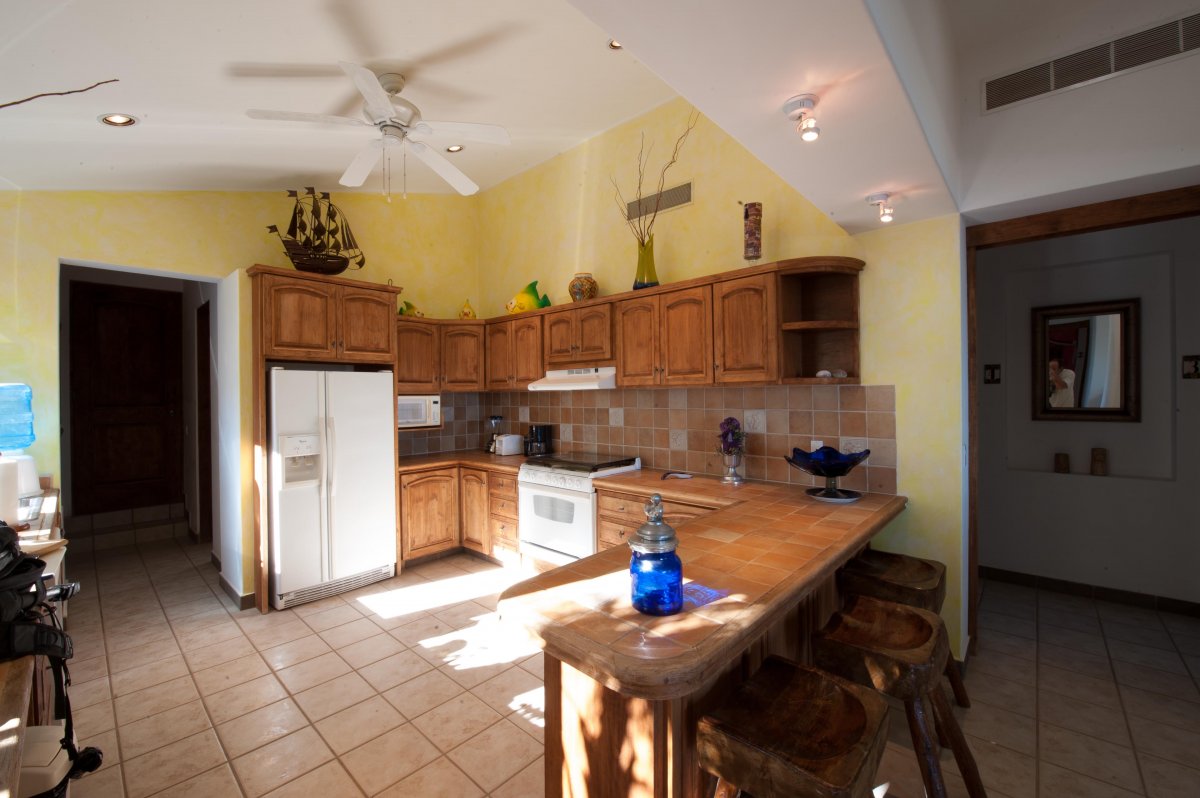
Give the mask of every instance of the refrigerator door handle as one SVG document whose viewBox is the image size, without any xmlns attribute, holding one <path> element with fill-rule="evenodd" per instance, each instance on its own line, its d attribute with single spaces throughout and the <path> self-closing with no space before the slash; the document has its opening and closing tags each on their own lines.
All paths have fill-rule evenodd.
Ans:
<svg viewBox="0 0 1200 798">
<path fill-rule="evenodd" d="M 332 416 L 328 416 L 326 420 L 327 430 L 327 441 L 328 473 L 330 474 L 329 491 L 329 496 L 331 500 L 337 494 L 337 467 L 335 454 L 336 450 L 336 432 L 335 421 Z"/>
</svg>

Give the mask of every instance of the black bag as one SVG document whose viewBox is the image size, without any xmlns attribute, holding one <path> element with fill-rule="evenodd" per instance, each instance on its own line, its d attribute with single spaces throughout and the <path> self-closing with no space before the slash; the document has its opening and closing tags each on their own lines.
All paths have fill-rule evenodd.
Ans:
<svg viewBox="0 0 1200 798">
<path fill-rule="evenodd" d="M 103 755 L 99 749 L 90 746 L 79 751 L 75 744 L 68 691 L 71 679 L 65 662 L 73 656 L 73 646 L 69 635 L 63 630 L 54 606 L 58 593 L 55 588 L 55 598 L 48 597 L 43 575 L 46 562 L 20 551 L 18 534 L 0 521 L 0 661 L 12 660 L 29 655 L 45 656 L 52 672 L 55 695 L 54 716 L 64 720 L 64 736 L 61 742 L 72 764 L 67 777 L 57 786 L 35 798 L 64 795 L 68 781 L 100 768 Z"/>
</svg>

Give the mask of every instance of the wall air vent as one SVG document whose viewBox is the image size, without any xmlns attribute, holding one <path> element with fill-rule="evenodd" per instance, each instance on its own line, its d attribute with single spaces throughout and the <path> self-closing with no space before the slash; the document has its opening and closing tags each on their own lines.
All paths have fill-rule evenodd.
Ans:
<svg viewBox="0 0 1200 798">
<path fill-rule="evenodd" d="M 1200 13 L 1161 25 L 984 82 L 984 111 L 991 111 L 1020 101 L 1098 80 L 1113 77 L 1125 71 L 1200 49 Z"/>
<path fill-rule="evenodd" d="M 629 221 L 654 213 L 656 205 L 659 212 L 689 204 L 692 200 L 692 183 L 689 182 L 678 186 L 666 189 L 657 194 L 645 197 L 640 200 L 627 203 L 627 217 Z"/>
</svg>

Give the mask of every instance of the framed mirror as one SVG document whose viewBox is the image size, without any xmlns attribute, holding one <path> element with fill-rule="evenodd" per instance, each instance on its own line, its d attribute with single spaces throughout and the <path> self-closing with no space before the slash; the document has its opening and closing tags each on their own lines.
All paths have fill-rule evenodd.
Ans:
<svg viewBox="0 0 1200 798">
<path fill-rule="evenodd" d="M 1113 301 L 1032 308 L 1032 416 L 1034 420 L 1120 421 L 1140 422 L 1139 300 L 1135 298 Z"/>
</svg>

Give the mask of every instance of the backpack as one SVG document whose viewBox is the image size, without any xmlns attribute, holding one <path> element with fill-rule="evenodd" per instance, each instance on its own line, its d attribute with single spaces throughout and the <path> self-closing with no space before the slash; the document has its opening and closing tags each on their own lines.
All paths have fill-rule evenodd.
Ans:
<svg viewBox="0 0 1200 798">
<path fill-rule="evenodd" d="M 73 656 L 73 646 L 69 635 L 63 630 L 54 603 L 75 593 L 77 585 L 55 587 L 48 595 L 43 576 L 45 561 L 20 551 L 18 533 L 0 521 L 0 661 L 12 660 L 29 655 L 45 656 L 52 672 L 54 691 L 54 716 L 64 720 L 64 736 L 61 743 L 71 763 L 70 771 L 60 784 L 36 797 L 64 795 L 69 781 L 100 768 L 103 756 L 99 748 L 89 747 L 79 750 L 75 744 L 68 690 L 71 681 L 66 661 Z"/>
</svg>

